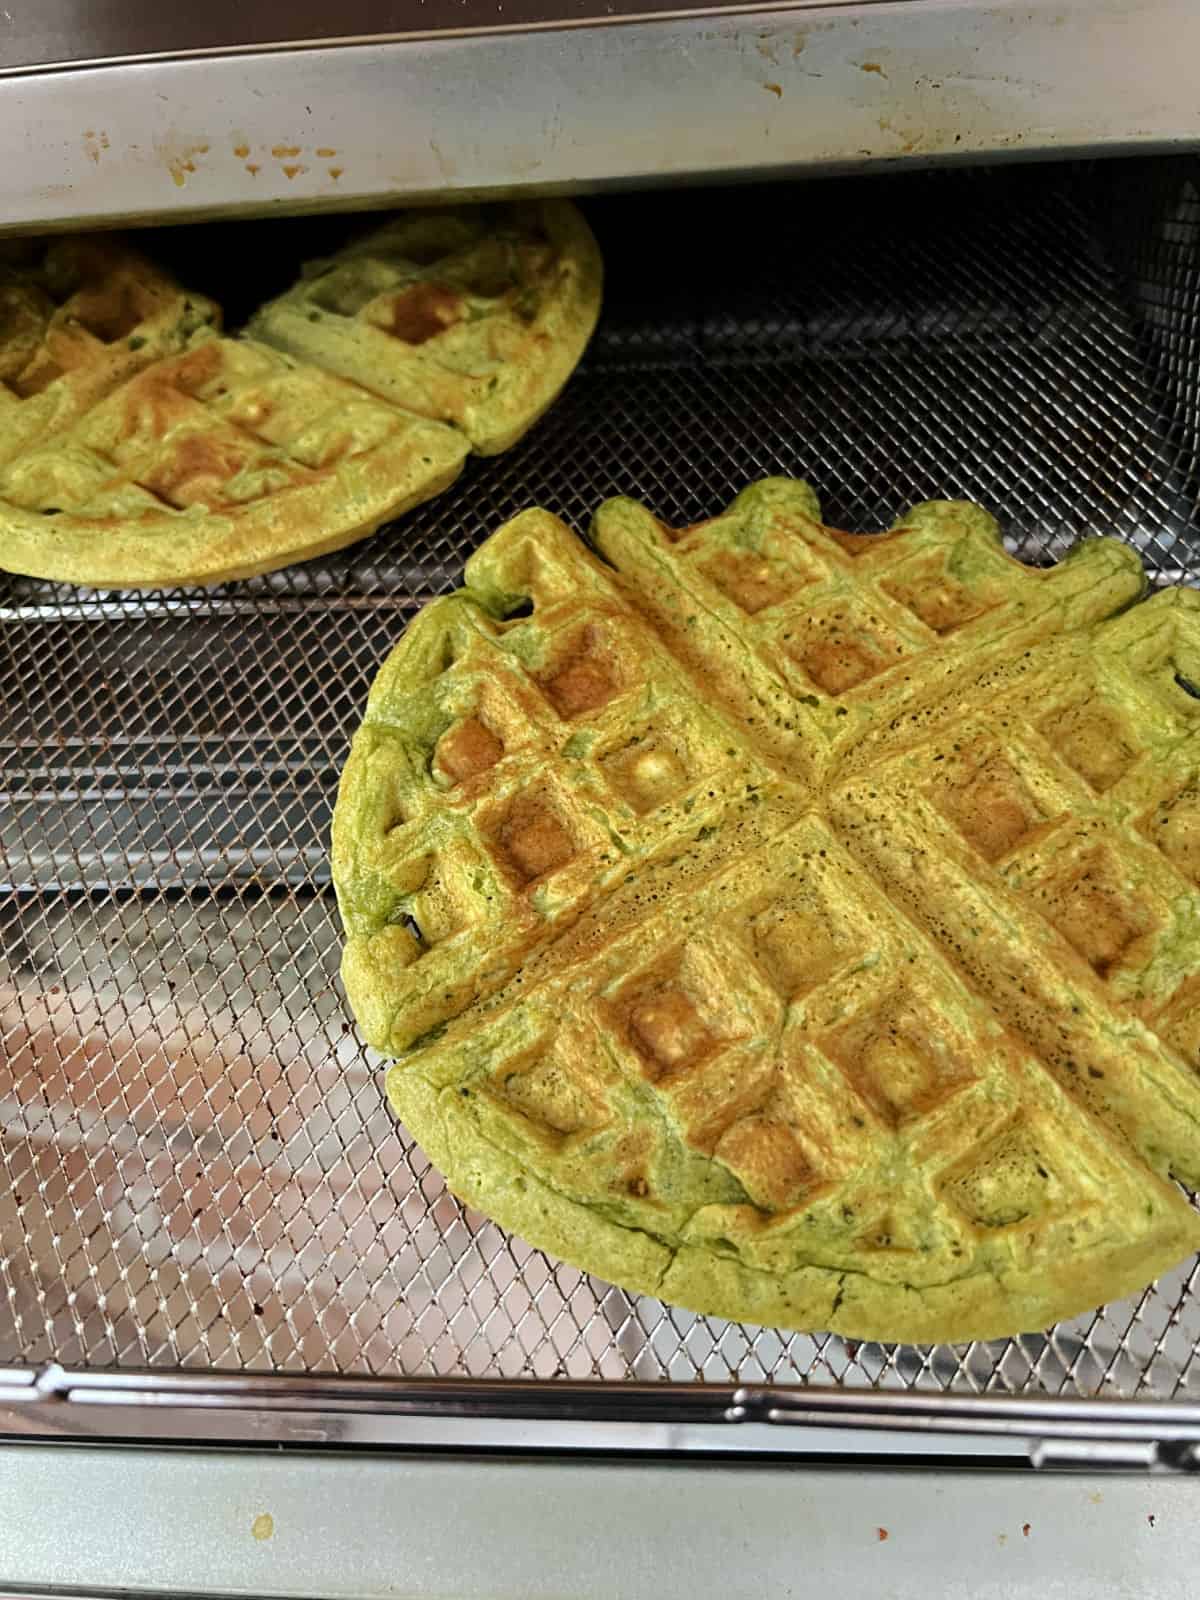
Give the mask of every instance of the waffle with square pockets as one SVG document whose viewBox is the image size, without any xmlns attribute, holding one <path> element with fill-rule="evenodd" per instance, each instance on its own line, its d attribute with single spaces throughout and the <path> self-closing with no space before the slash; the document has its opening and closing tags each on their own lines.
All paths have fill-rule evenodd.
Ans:
<svg viewBox="0 0 1200 1600">
<path fill-rule="evenodd" d="M 254 337 L 366 387 L 391 402 L 462 429 L 476 454 L 491 455 L 509 448 L 547 408 L 573 370 L 596 323 L 603 271 L 598 250 L 582 215 L 569 202 L 526 202 L 497 207 L 465 206 L 403 212 L 329 258 L 308 264 L 297 284 L 258 311 L 248 330 Z"/>
<path fill-rule="evenodd" d="M 220 327 L 221 309 L 210 299 L 181 287 L 172 277 L 119 237 L 77 235 L 50 239 L 0 243 L 0 463 L 70 427 L 115 388 L 157 360 L 184 350 L 195 334 Z"/>
<path fill-rule="evenodd" d="M 106 588 L 213 584 L 265 572 L 354 543 L 449 486 L 471 453 L 507 449 L 538 420 L 576 366 L 598 318 L 602 277 L 599 251 L 581 214 L 567 201 L 537 201 L 517 206 L 405 212 L 306 270 L 298 286 L 264 308 L 238 337 L 218 338 L 219 307 L 184 290 L 126 245 L 82 236 L 44 249 L 22 240 L 0 250 L 0 568 L 30 576 Z"/>
<path fill-rule="evenodd" d="M 627 499 L 601 506 L 591 530 L 596 556 L 547 512 L 525 512 L 491 536 L 467 565 L 467 588 L 421 612 L 380 671 L 342 779 L 333 829 L 333 868 L 346 935 L 343 978 L 365 1037 L 388 1057 L 391 1105 L 461 1197 L 534 1244 L 626 1288 L 739 1320 L 885 1340 L 954 1341 L 1031 1331 L 1143 1288 L 1200 1244 L 1200 1222 L 1180 1186 L 1200 1179 L 1200 594 L 1168 589 L 1148 598 L 1137 554 L 1114 539 L 1087 539 L 1053 569 L 1028 569 L 1006 555 L 993 520 L 973 505 L 919 505 L 889 534 L 857 537 L 824 527 L 807 484 L 768 479 L 709 522 L 676 532 Z"/>
<path fill-rule="evenodd" d="M 459 432 L 392 407 L 366 391 L 249 339 L 209 338 L 146 368 L 86 412 L 72 427 L 0 467 L 0 564 L 16 571 L 74 583 L 117 588 L 219 582 L 244 577 L 343 547 L 449 486 L 461 470 L 469 448 Z"/>
</svg>

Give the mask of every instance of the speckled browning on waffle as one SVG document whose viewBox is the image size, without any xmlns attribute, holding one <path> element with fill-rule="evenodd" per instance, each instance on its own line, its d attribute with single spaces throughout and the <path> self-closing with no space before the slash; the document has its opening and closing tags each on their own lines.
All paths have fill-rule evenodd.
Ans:
<svg viewBox="0 0 1200 1600">
<path fill-rule="evenodd" d="M 154 362 L 184 349 L 196 332 L 220 326 L 220 309 L 209 299 L 185 289 L 118 237 L 73 236 L 27 243 L 0 256 L 0 463 L 68 428 L 113 389 Z"/>
<path fill-rule="evenodd" d="M 756 818 L 755 838 L 804 808 L 805 796 L 761 759 L 722 711 L 695 703 L 685 674 L 626 602 L 619 584 L 556 519 L 540 511 L 518 517 L 467 564 L 468 591 L 426 607 L 377 678 L 341 787 L 333 840 L 340 899 L 349 933 L 346 972 L 370 1038 L 394 1052 L 494 991 L 589 904 L 633 883 L 659 858 L 718 863 L 731 846 L 716 825 L 734 804 Z M 512 616 L 532 602 L 531 617 Z"/>
<path fill-rule="evenodd" d="M 342 546 L 444 488 L 460 471 L 468 449 L 457 431 L 389 407 L 357 387 L 249 341 L 208 338 L 182 354 L 156 363 L 113 392 L 44 446 L 27 450 L 0 470 L 0 560 L 17 571 L 68 581 L 113 586 L 207 582 L 247 575 Z"/>
<path fill-rule="evenodd" d="M 603 271 L 598 248 L 580 214 L 565 201 L 536 201 L 501 207 L 460 207 L 402 213 L 327 260 L 309 263 L 299 284 L 258 312 L 249 329 L 256 338 L 357 382 L 395 404 L 461 429 L 477 453 L 489 455 L 508 448 L 545 412 L 576 365 L 597 321 Z"/>
<path fill-rule="evenodd" d="M 1143 590 L 1137 560 L 1113 541 L 1090 541 L 1052 572 L 1025 571 L 1004 555 L 991 522 L 973 507 L 929 505 L 874 542 L 822 529 L 807 487 L 774 482 L 749 490 L 722 519 L 675 535 L 627 501 L 603 507 L 592 530 L 608 571 L 543 512 L 510 523 L 470 563 L 468 593 L 429 608 L 384 667 L 344 778 L 335 821 L 335 877 L 349 937 L 343 972 L 367 1037 L 391 1054 L 434 1029 L 388 1076 L 392 1102 L 458 1192 L 528 1238 L 604 1276 L 707 1312 L 878 1338 L 982 1338 L 1035 1327 L 1138 1287 L 1196 1247 L 1197 1220 L 1167 1175 L 1195 1176 L 1198 1164 L 1197 712 L 1184 683 L 1198 677 L 1196 596 L 1168 593 L 1105 623 Z"/>
<path fill-rule="evenodd" d="M 987 699 L 987 719 L 960 720 L 948 734 L 923 740 L 830 793 L 828 810 L 851 849 L 912 917 L 934 934 L 962 971 L 1044 1063 L 1076 1103 L 1116 1127 L 1151 1167 L 1200 1184 L 1200 1112 L 1196 1091 L 1200 1046 L 1196 1025 L 1200 963 L 1200 790 L 1200 702 L 1179 682 L 1200 663 L 1200 593 L 1168 589 L 1086 636 L 1066 638 L 1021 660 Z"/>
</svg>

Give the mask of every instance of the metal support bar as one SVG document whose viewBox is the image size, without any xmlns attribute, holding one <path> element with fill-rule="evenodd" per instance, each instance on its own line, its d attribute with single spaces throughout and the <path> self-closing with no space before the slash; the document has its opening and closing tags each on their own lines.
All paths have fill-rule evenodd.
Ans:
<svg viewBox="0 0 1200 1600">
<path fill-rule="evenodd" d="M 871 1451 L 895 1456 L 957 1453 L 992 1455 L 1032 1465 L 1190 1471 L 1200 1466 L 1200 1405 L 991 1395 L 972 1396 L 760 1386 L 368 1379 L 142 1372 L 70 1372 L 54 1364 L 36 1371 L 0 1370 L 0 1432 L 13 1437 L 174 1440 L 416 1448 L 503 1448 L 541 1451 L 762 1452 L 806 1456 Z"/>
<path fill-rule="evenodd" d="M 6 228 L 378 205 L 401 198 L 593 189 L 608 184 L 988 158 L 1194 146 L 1199 136 L 1192 65 L 1200 56 L 1200 8 L 1186 0 L 1097 5 L 1091 0 L 1037 0 L 1017 13 L 999 0 L 822 5 L 534 30 L 518 29 L 91 64 L 0 75 L 0 215 Z"/>
</svg>

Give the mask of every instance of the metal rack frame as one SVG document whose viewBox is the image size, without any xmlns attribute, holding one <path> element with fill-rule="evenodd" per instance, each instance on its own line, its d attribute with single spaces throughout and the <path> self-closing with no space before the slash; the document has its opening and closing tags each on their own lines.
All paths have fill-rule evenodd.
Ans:
<svg viewBox="0 0 1200 1600">
<path fill-rule="evenodd" d="M 1012 1396 L 955 1396 L 749 1385 L 578 1384 L 556 1381 L 350 1379 L 275 1375 L 69 1371 L 52 1364 L 38 1371 L 0 1369 L 0 1437 L 35 1439 L 406 1449 L 513 1449 L 543 1453 L 725 1454 L 751 1459 L 764 1453 L 855 1460 L 881 1453 L 894 1463 L 925 1464 L 931 1455 L 964 1458 L 980 1465 L 1079 1470 L 1200 1471 L 1200 1405 Z"/>
<path fill-rule="evenodd" d="M 585 367 L 535 437 L 510 457 L 474 467 L 457 492 L 355 551 L 222 591 L 94 598 L 19 579 L 0 582 L 4 681 L 12 685 L 0 929 L 11 952 L 20 1082 L 8 1165 L 30 1242 L 0 1241 L 0 1279 L 16 1318 L 0 1378 L 0 1431 L 14 1437 L 433 1447 L 863 1455 L 975 1454 L 1026 1465 L 1189 1471 L 1200 1465 L 1193 1280 L 1185 1270 L 1118 1317 L 1024 1344 L 922 1354 L 712 1327 L 584 1282 L 463 1215 L 392 1126 L 333 986 L 337 943 L 321 845 L 332 782 L 369 675 L 412 607 L 451 584 L 480 531 L 535 497 L 579 523 L 606 492 L 637 492 L 675 521 L 697 520 L 762 470 L 805 472 L 830 494 L 832 519 L 868 528 L 929 491 L 971 495 L 1008 511 L 1010 544 L 1044 561 L 1092 527 L 1123 533 L 1165 582 L 1198 576 L 1200 199 L 1194 162 L 1061 171 L 912 175 L 903 186 L 797 187 L 773 212 L 768 249 L 743 250 L 758 202 L 750 190 L 722 197 L 731 232 L 679 287 L 667 256 L 647 262 L 645 240 L 693 237 L 708 197 L 621 198 L 592 207 L 610 265 L 610 309 Z M 303 1243 L 277 1276 L 260 1216 L 234 1181 L 289 1173 L 323 1142 L 369 1153 L 348 1178 L 370 1261 L 410 1273 L 412 1325 L 384 1336 L 352 1260 L 322 1324 L 323 1210 L 302 1199 Z M 250 1070 L 238 1078 L 217 1052 L 194 1126 L 164 1114 L 177 1104 L 161 1045 L 167 1023 L 210 1007 Z M 170 1187 L 183 1149 L 235 1190 L 207 1233 Z M 54 1020 L 129 1034 L 129 1049 L 103 1080 Z M 274 1106 L 259 1067 L 277 1051 L 299 1067 Z M 265 1106 L 272 1170 L 242 1126 Z M 813 235 L 838 241 L 833 267 L 804 248 Z M 141 1226 L 180 1204 L 179 1231 Z M 199 262 L 199 240 L 175 235 L 175 248 Z M 994 1382 L 1029 1392 L 974 1394 Z M 340 1361 L 363 1376 L 321 1375 Z"/>
</svg>

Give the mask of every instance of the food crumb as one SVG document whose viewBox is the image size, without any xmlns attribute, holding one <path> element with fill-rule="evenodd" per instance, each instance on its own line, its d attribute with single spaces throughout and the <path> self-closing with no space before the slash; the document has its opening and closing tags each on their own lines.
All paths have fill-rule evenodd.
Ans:
<svg viewBox="0 0 1200 1600">
<path fill-rule="evenodd" d="M 770 92 L 779 98 L 782 98 L 782 88 L 780 84 L 773 82 L 766 82 L 763 86 L 766 91 Z"/>
<path fill-rule="evenodd" d="M 877 1538 L 880 1543 L 888 1540 L 890 1536 L 887 1528 L 881 1526 L 877 1528 Z"/>
<path fill-rule="evenodd" d="M 1025 1522 L 1022 1526 L 1022 1533 L 1024 1537 L 1029 1538 L 1031 1530 L 1031 1525 L 1029 1522 Z"/>
<path fill-rule="evenodd" d="M 1147 1515 L 1147 1520 L 1150 1527 L 1154 1527 L 1156 1524 L 1156 1515 L 1152 1513 Z"/>
<path fill-rule="evenodd" d="M 251 1529 L 253 1537 L 258 1541 L 262 1542 L 268 1540 L 273 1536 L 274 1528 L 274 1522 L 271 1514 L 264 1512 L 255 1518 Z"/>
</svg>

